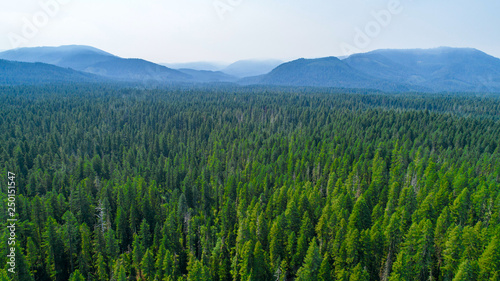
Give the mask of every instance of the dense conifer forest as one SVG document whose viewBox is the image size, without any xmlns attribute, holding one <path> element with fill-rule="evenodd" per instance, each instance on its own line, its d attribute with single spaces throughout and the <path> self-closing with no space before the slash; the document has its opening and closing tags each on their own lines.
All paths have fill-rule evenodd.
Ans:
<svg viewBox="0 0 500 281">
<path fill-rule="evenodd" d="M 500 280 L 500 98 L 459 95 L 390 94 L 308 88 L 236 87 L 175 87 L 160 89 L 77 84 L 73 85 L 1 87 L 0 92 L 0 128 L 1 226 L 0 280 L 117 280 L 194 280 L 323 280 L 444 280 Z M 16 274 L 8 273 L 8 184 L 15 181 L 16 255 Z"/>
</svg>

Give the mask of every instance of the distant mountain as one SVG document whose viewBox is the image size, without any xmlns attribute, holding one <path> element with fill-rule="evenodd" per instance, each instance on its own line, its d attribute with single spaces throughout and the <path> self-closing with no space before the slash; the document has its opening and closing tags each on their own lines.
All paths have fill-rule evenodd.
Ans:
<svg viewBox="0 0 500 281">
<path fill-rule="evenodd" d="M 274 60 L 250 60 L 237 62 L 227 67 L 213 63 L 190 63 L 184 64 L 168 65 L 180 69 L 173 69 L 166 66 L 157 64 L 140 59 L 125 59 L 92 47 L 87 46 L 71 45 L 72 46 L 23 48 L 2 52 L 0 54 L 0 59 L 23 62 L 40 62 L 94 74 L 121 81 L 131 81 L 164 83 L 173 82 L 235 82 L 240 77 L 263 74 L 267 73 L 283 62 Z M 224 68 L 223 73 L 216 71 Z"/>
<path fill-rule="evenodd" d="M 411 87 L 417 87 L 426 88 L 433 91 L 500 91 L 500 59 L 488 55 L 475 49 L 441 47 L 436 49 L 390 50 L 379 50 L 362 54 L 355 54 L 343 61 L 361 73 L 368 73 L 375 78 L 392 81 L 398 81 Z"/>
<path fill-rule="evenodd" d="M 264 84 L 288 86 L 307 86 L 328 87 L 351 88 L 367 88 L 389 90 L 397 90 L 395 89 L 405 90 L 402 86 L 396 83 L 394 84 L 387 81 L 379 81 L 368 75 L 359 72 L 348 65 L 336 57 L 328 57 L 317 59 L 300 59 L 280 65 L 268 74 L 256 77 L 243 79 L 239 81 L 244 84 Z"/>
<path fill-rule="evenodd" d="M 190 62 L 188 63 L 162 63 L 161 65 L 174 69 L 188 69 L 204 71 L 218 71 L 228 66 L 227 64 L 218 63 L 212 62 Z"/>
<path fill-rule="evenodd" d="M 167 82 L 188 81 L 193 77 L 178 71 L 140 59 L 126 59 L 115 57 L 108 60 L 96 63 L 86 67 L 83 71 L 111 78 L 116 80 L 133 81 L 141 81 L 146 82 L 148 81 Z"/>
<path fill-rule="evenodd" d="M 101 82 L 106 80 L 95 75 L 89 74 L 66 68 L 63 68 L 52 65 L 41 63 L 29 63 L 0 60 L 0 85 L 39 84 L 77 82 Z"/>
<path fill-rule="evenodd" d="M 0 59 L 24 62 L 40 62 L 94 74 L 118 80 L 127 81 L 155 81 L 159 82 L 186 81 L 191 80 L 190 76 L 178 71 L 140 59 L 124 59 L 98 49 L 87 46 L 72 45 L 72 46 L 51 47 L 23 48 L 13 50 L 0 53 Z"/>
<path fill-rule="evenodd" d="M 273 70 L 275 68 L 283 63 L 283 61 L 277 60 L 242 60 L 234 63 L 221 70 L 221 71 L 225 73 L 233 76 L 242 78 L 243 77 L 256 76 L 266 74 Z"/>
<path fill-rule="evenodd" d="M 425 50 L 379 50 L 362 54 L 356 54 L 342 60 L 334 57 L 315 59 L 301 59 L 280 65 L 268 74 L 256 77 L 245 78 L 239 81 L 245 84 L 262 84 L 296 86 L 309 86 L 377 89 L 387 91 L 466 92 L 500 92 L 500 59 L 493 57 L 475 49 L 438 48 Z"/>
<path fill-rule="evenodd" d="M 179 82 L 188 83 L 235 82 L 247 85 L 255 84 L 266 85 L 303 86 L 370 89 L 386 91 L 453 92 L 500 92 L 500 59 L 491 56 L 475 49 L 448 48 L 397 50 L 379 50 L 361 54 L 357 54 L 341 59 L 334 57 L 311 59 L 300 59 L 285 63 L 275 60 L 246 60 L 236 62 L 219 71 L 199 70 L 186 68 L 174 69 L 140 59 L 125 59 L 92 47 L 72 45 L 74 46 L 24 48 L 0 52 L 2 62 L 1 83 L 48 83 L 56 81 L 120 81 L 162 84 Z M 207 63 L 204 67 L 216 67 Z M 191 66 L 203 67 L 202 63 Z M 27 65 L 19 63 L 36 63 Z"/>
<path fill-rule="evenodd" d="M 24 62 L 39 62 L 56 65 L 61 67 L 70 68 L 82 71 L 90 65 L 108 60 L 115 57 L 114 55 L 92 47 L 75 45 L 69 45 L 71 46 L 51 47 L 44 47 L 22 48 L 0 52 L 0 59 Z"/>
</svg>

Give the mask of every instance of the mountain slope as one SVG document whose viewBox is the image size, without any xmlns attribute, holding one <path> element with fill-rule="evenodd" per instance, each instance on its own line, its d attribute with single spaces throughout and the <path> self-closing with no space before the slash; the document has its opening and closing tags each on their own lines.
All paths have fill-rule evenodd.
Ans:
<svg viewBox="0 0 500 281">
<path fill-rule="evenodd" d="M 56 65 L 61 67 L 70 68 L 81 71 L 90 65 L 108 60 L 116 56 L 95 48 L 86 46 L 69 45 L 71 46 L 22 48 L 6 51 L 0 53 L 0 59 L 24 62 L 38 62 Z"/>
<path fill-rule="evenodd" d="M 94 75 L 52 65 L 40 63 L 28 63 L 0 60 L 0 85 L 38 84 L 58 83 L 75 82 L 93 82 L 106 81 L 102 78 Z"/>
<path fill-rule="evenodd" d="M 143 60 L 139 59 L 124 59 L 95 48 L 86 46 L 74 46 L 28 48 L 23 48 L 0 53 L 0 59 L 24 62 L 40 62 L 73 69 L 99 75 L 118 80 L 129 81 L 147 81 L 152 80 L 160 82 L 187 81 L 191 79 L 191 76 L 178 71 Z"/>
<path fill-rule="evenodd" d="M 182 81 L 188 81 L 192 77 L 176 70 L 175 70 L 140 59 L 126 59 L 114 57 L 105 61 L 99 62 L 84 68 L 83 71 L 119 80 L 145 81 L 152 80 L 159 82 Z"/>
<path fill-rule="evenodd" d="M 370 88 L 388 90 L 395 89 L 402 86 L 396 84 L 392 84 L 386 81 L 379 81 L 368 75 L 360 73 L 342 61 L 335 57 L 328 57 L 319 59 L 301 59 L 286 63 L 279 66 L 266 75 L 247 79 L 242 81 L 248 83 L 265 84 L 291 86 L 308 86 L 329 87 L 352 88 Z"/>
<path fill-rule="evenodd" d="M 393 81 L 399 81 L 412 87 L 422 87 L 438 91 L 498 91 L 500 87 L 500 59 L 488 55 L 478 50 L 441 47 L 427 50 L 418 49 L 410 50 L 379 50 L 362 54 L 355 54 L 343 61 L 353 68 L 362 73 L 369 74 L 375 78 Z"/>
<path fill-rule="evenodd" d="M 283 64 L 276 68 L 268 74 L 257 77 L 251 77 L 240 80 L 243 84 L 262 84 L 296 86 L 308 86 L 358 88 L 369 88 L 387 91 L 459 92 L 500 92 L 500 59 L 493 57 L 475 49 L 438 48 L 425 50 L 420 49 L 410 50 L 379 50 L 367 53 L 353 55 L 343 60 L 332 57 L 316 59 L 302 59 Z"/>
</svg>

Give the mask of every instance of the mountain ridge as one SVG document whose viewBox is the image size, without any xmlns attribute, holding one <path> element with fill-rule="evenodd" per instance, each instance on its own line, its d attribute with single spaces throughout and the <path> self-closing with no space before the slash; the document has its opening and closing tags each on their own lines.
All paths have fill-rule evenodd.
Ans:
<svg viewBox="0 0 500 281">
<path fill-rule="evenodd" d="M 242 79 L 241 82 L 247 84 L 251 83 L 269 85 L 330 87 L 353 88 L 367 88 L 388 91 L 454 92 L 472 92 L 477 91 L 500 92 L 500 59 L 496 58 L 476 49 L 469 48 L 465 49 L 446 47 L 431 49 L 386 49 L 352 55 L 342 60 L 332 57 L 312 59 L 299 59 L 281 65 L 264 76 Z"/>
<path fill-rule="evenodd" d="M 309 59 L 303 58 L 283 63 L 276 60 L 265 60 L 261 61 L 251 60 L 238 61 L 219 71 L 197 70 L 187 68 L 173 69 L 141 59 L 132 59 L 122 58 L 90 46 L 68 45 L 69 46 L 24 48 L 0 52 L 0 59 L 28 63 L 39 62 L 85 73 L 100 76 L 104 79 L 119 81 L 162 84 L 167 83 L 202 83 L 225 82 L 249 85 L 301 86 L 370 89 L 392 92 L 414 91 L 421 92 L 500 92 L 500 59 L 473 48 L 462 48 L 442 47 L 431 49 L 383 49 L 352 55 L 346 58 L 329 57 Z M 85 75 L 73 73 L 65 77 L 81 77 L 85 80 Z M 66 71 L 39 67 L 51 73 Z M 26 80 L 41 80 L 32 76 Z M 33 66 L 23 65 L 32 71 Z M 246 70 L 247 76 L 241 76 Z M 228 71 L 232 66 L 234 71 Z M 21 71 L 16 74 L 22 75 Z"/>
<path fill-rule="evenodd" d="M 122 58 L 96 48 L 90 46 L 76 45 L 66 45 L 68 46 L 50 47 L 21 48 L 0 53 L 0 59 L 7 59 L 12 61 L 27 62 L 38 62 L 52 64 L 64 68 L 70 68 L 75 70 L 89 73 L 120 81 L 137 82 L 144 82 L 153 81 L 161 83 L 172 82 L 188 82 L 194 78 L 192 76 L 170 68 L 141 59 L 130 59 Z"/>
</svg>

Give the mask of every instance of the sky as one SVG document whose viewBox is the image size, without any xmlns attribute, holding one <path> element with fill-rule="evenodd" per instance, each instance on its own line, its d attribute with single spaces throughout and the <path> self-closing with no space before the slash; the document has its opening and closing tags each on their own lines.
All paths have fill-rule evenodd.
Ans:
<svg viewBox="0 0 500 281">
<path fill-rule="evenodd" d="M 431 48 L 442 46 L 476 48 L 496 57 L 500 57 L 500 16 L 500 0 L 471 1 L 467 0 L 259 0 L 23 0 L 0 0 L 0 51 L 20 47 L 75 45 L 89 45 L 125 58 L 141 58 L 158 63 L 173 63 L 203 61 L 232 62 L 243 59 L 280 59 L 285 61 L 300 58 L 314 58 L 330 56 L 341 56 L 378 49 Z"/>
</svg>

